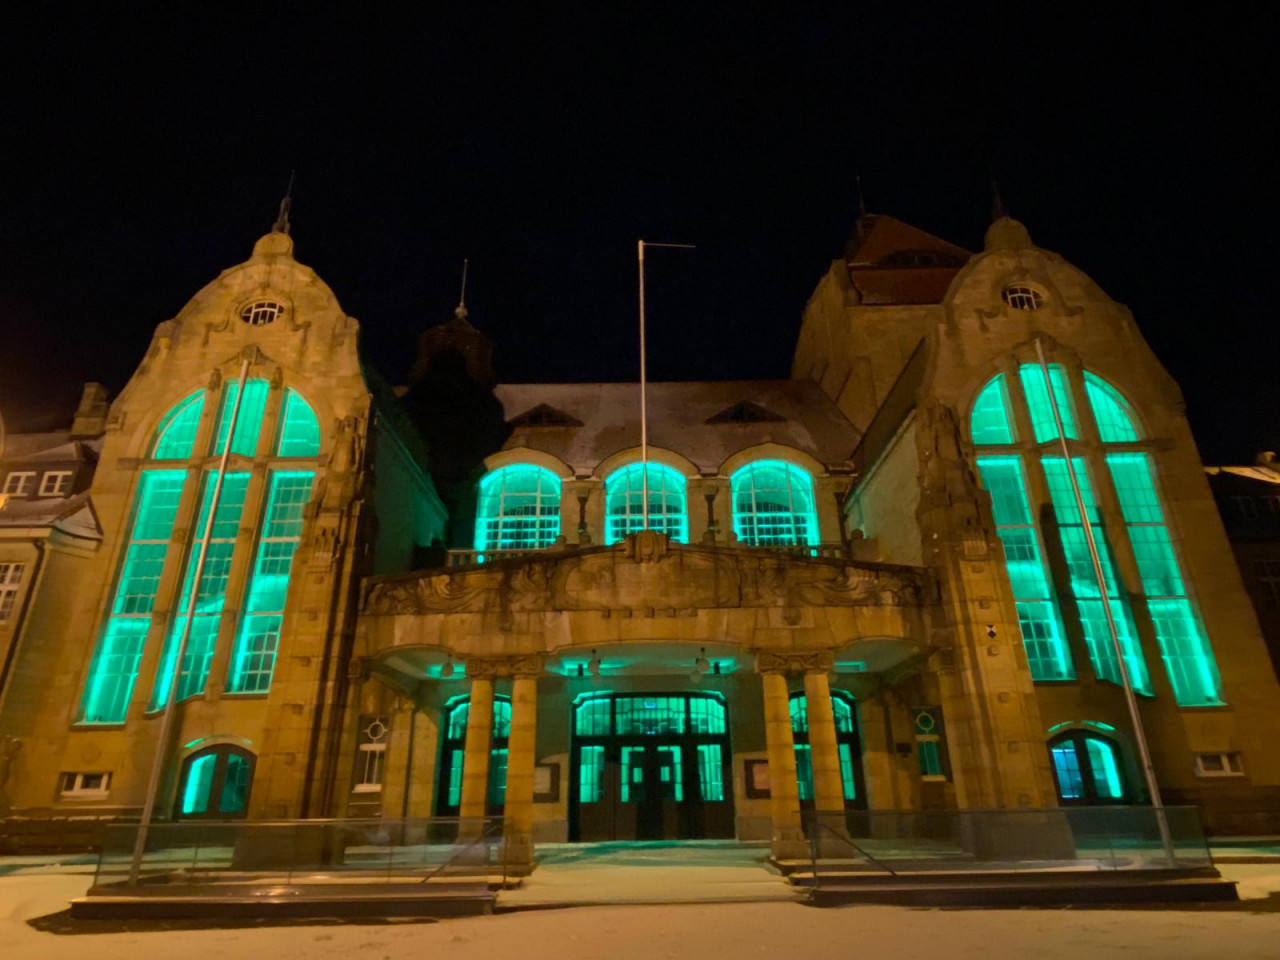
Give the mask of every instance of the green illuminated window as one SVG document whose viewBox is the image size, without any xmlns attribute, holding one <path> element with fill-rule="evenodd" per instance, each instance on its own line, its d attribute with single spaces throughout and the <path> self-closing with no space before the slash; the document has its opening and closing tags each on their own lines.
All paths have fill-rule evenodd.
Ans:
<svg viewBox="0 0 1280 960">
<path fill-rule="evenodd" d="M 651 462 L 648 466 L 648 519 L 650 529 L 666 534 L 673 540 L 683 543 L 688 542 L 688 525 L 685 479 L 674 468 Z M 606 542 L 611 544 L 643 529 L 643 484 L 646 473 L 641 463 L 632 463 L 616 471 L 606 479 Z"/>
<path fill-rule="evenodd" d="M 697 749 L 699 772 L 700 796 L 703 801 L 720 802 L 725 799 L 723 774 L 722 748 L 720 744 L 698 744 Z"/>
<path fill-rule="evenodd" d="M 1084 374 L 1086 392 L 1102 442 L 1126 442 L 1139 440 L 1139 434 L 1134 416 L 1126 399 L 1108 383 L 1087 370 Z"/>
<path fill-rule="evenodd" d="M 622 803 L 631 803 L 654 799 L 683 801 L 683 773 L 682 748 L 674 745 L 625 746 L 621 747 L 621 783 L 620 798 Z"/>
<path fill-rule="evenodd" d="M 256 454 L 268 392 L 268 381 L 260 379 L 249 380 L 236 421 L 236 428 L 231 447 L 232 453 L 250 457 Z M 210 453 L 215 455 L 221 454 L 225 448 L 233 411 L 240 386 L 238 380 L 228 380 L 224 387 L 218 422 Z"/>
<path fill-rule="evenodd" d="M 551 545 L 559 535 L 561 482 L 549 469 L 518 463 L 489 472 L 480 482 L 474 543 L 477 551 L 541 549 Z"/>
<path fill-rule="evenodd" d="M 195 758 L 190 764 L 182 797 L 181 812 L 185 815 L 206 813 L 208 809 L 214 771 L 217 757 L 211 753 Z"/>
<path fill-rule="evenodd" d="M 172 534 L 186 473 L 182 470 L 151 470 L 143 472 L 139 481 L 133 522 L 109 616 L 91 663 L 80 713 L 80 723 L 119 723 L 124 721 L 135 682 L 169 542 Z"/>
<path fill-rule="evenodd" d="M 1075 744 L 1068 742 L 1050 747 L 1060 797 L 1067 800 L 1083 798 L 1084 794 L 1083 777 Z"/>
<path fill-rule="evenodd" d="M 1047 575 L 1024 483 L 1020 458 L 1016 456 L 978 458 L 977 462 L 983 486 L 991 495 L 997 532 L 1004 546 L 1007 566 L 1024 643 L 1033 680 L 1065 680 L 1074 678 L 1074 671 L 1049 588 Z"/>
<path fill-rule="evenodd" d="M 313 457 L 319 455 L 320 443 L 320 433 L 318 421 L 314 412 L 308 403 L 293 389 L 286 387 L 276 452 L 280 457 Z M 250 398 L 250 394 L 246 394 L 246 404 Z"/>
<path fill-rule="evenodd" d="M 232 658 L 229 693 L 264 693 L 269 689 L 274 668 L 293 558 L 301 539 L 305 508 L 310 499 L 314 474 L 309 471 L 272 471 L 269 475 L 269 489 L 265 515 L 254 564 L 247 589 L 243 620 L 240 626 Z"/>
<path fill-rule="evenodd" d="M 580 736 L 608 736 L 611 732 L 611 722 L 610 718 L 612 697 L 607 695 L 586 700 L 577 705 L 575 719 L 575 732 Z"/>
<path fill-rule="evenodd" d="M 463 696 L 450 701 L 446 708 L 439 780 L 440 788 L 438 811 L 441 815 L 456 815 L 460 810 L 466 737 L 470 703 L 468 697 Z M 496 695 L 492 703 L 492 724 L 488 778 L 486 789 L 486 805 L 491 813 L 500 811 L 505 802 L 508 762 L 508 749 L 511 721 L 511 702 L 508 696 Z"/>
<path fill-rule="evenodd" d="M 856 728 L 852 699 L 844 692 L 832 692 L 831 699 L 843 793 L 846 803 L 853 804 L 858 800 L 858 781 L 860 777 L 860 748 Z M 813 787 L 812 760 L 807 709 L 807 699 L 804 693 L 798 692 L 790 696 L 789 709 L 795 746 L 799 800 L 810 801 L 814 800 Z"/>
<path fill-rule="evenodd" d="M 1043 457 L 1042 463 L 1063 546 L 1072 591 L 1077 600 L 1082 627 L 1092 664 L 1099 677 L 1115 683 L 1122 682 L 1092 561 L 1065 460 L 1060 457 Z M 1101 562 L 1108 600 L 1134 689 L 1145 694 L 1151 694 L 1149 678 L 1128 607 L 1123 598 L 1100 520 L 1100 515 L 1083 458 L 1073 458 L 1072 464 L 1089 519 Z"/>
<path fill-rule="evenodd" d="M 190 633 L 184 654 L 179 680 L 178 697 L 180 701 L 204 691 L 226 593 L 227 582 L 249 480 L 249 473 L 227 473 L 225 477 L 211 533 L 208 557 L 204 564 Z M 166 638 L 148 710 L 157 710 L 164 706 L 172 678 L 173 664 L 191 606 L 192 587 L 217 476 L 206 472 L 203 484 L 200 509 L 186 557 L 179 611 Z"/>
<path fill-rule="evenodd" d="M 943 780 L 947 778 L 947 766 L 945 744 L 943 737 L 942 716 L 941 708 L 936 706 L 912 707 L 911 713 L 916 743 L 917 757 L 922 778 L 933 780 Z"/>
<path fill-rule="evenodd" d="M 974 403 L 970 423 L 972 440 L 975 445 L 1008 444 L 1015 442 L 1009 414 L 1007 393 L 1003 373 L 991 379 L 980 392 Z"/>
<path fill-rule="evenodd" d="M 1045 382 L 1043 368 L 1037 364 L 1026 364 L 1019 367 L 1019 373 L 1023 386 L 1031 419 L 1035 441 L 1039 443 L 1055 439 L 1058 435 L 1049 394 Z M 1060 364 L 1049 364 L 1049 377 L 1067 438 L 1072 439 L 1079 437 L 1075 422 L 1065 370 Z"/>
<path fill-rule="evenodd" d="M 197 391 L 175 405 L 163 418 L 158 429 L 152 456 L 155 460 L 176 459 L 188 459 L 192 454 L 203 406 L 204 391 Z"/>
<path fill-rule="evenodd" d="M 686 698 L 672 696 L 618 697 L 615 702 L 615 715 L 616 733 L 620 735 L 650 735 L 683 734 L 686 728 Z"/>
<path fill-rule="evenodd" d="M 751 462 L 735 472 L 731 479 L 734 528 L 739 541 L 751 546 L 792 546 L 817 544 L 819 539 L 812 480 L 808 473 L 793 464 L 775 460 Z"/>
<path fill-rule="evenodd" d="M 1129 802 L 1118 749 L 1113 741 L 1100 735 L 1072 729 L 1050 741 L 1049 748 L 1060 800 L 1065 804 L 1113 804 Z"/>
<path fill-rule="evenodd" d="M 812 802 L 814 797 L 813 774 L 811 748 L 808 743 L 801 744 L 797 743 L 794 746 L 798 785 L 798 799 L 802 802 Z"/>
<path fill-rule="evenodd" d="M 1144 453 L 1116 453 L 1106 457 L 1137 563 L 1153 624 L 1176 700 L 1181 705 L 1218 705 L 1222 703 L 1219 674 L 1209 641 L 1187 595 L 1179 564 L 1165 523 L 1151 468 L 1149 455 Z"/>
<path fill-rule="evenodd" d="M 605 758 L 605 747 L 598 745 L 585 745 L 580 748 L 579 777 L 579 803 L 599 803 L 603 797 Z"/>
<path fill-rule="evenodd" d="M 238 819 L 246 816 L 255 763 L 254 756 L 240 747 L 227 744 L 219 744 L 194 753 L 187 758 L 182 767 L 176 814 L 179 819 Z"/>
<path fill-rule="evenodd" d="M 1101 797 L 1108 799 L 1119 799 L 1123 797 L 1123 790 L 1114 748 L 1110 743 L 1094 737 L 1090 737 L 1085 740 L 1097 788 Z"/>
</svg>

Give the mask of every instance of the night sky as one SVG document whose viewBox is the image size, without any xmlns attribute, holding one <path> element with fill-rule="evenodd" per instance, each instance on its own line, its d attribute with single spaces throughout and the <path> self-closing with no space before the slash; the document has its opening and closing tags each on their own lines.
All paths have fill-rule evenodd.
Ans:
<svg viewBox="0 0 1280 960">
<path fill-rule="evenodd" d="M 860 169 L 868 206 L 975 250 L 989 219 L 988 157 L 1010 208 L 1041 246 L 1060 252 L 1133 310 L 1144 333 L 1183 387 L 1206 461 L 1250 462 L 1258 449 L 1280 449 L 1280 392 L 1276 387 L 1276 187 L 1275 16 L 1262 7 L 1174 21 L 1167 5 L 1120 13 L 1072 5 L 980 11 L 970 6 L 647 3 L 473 5 L 405 16 L 388 4 L 219 3 L 8 5 L 0 30 L 0 401 L 12 430 L 64 424 L 84 379 L 120 389 L 140 359 L 154 328 L 222 269 L 246 259 L 256 237 L 268 230 L 293 168 L 295 255 L 316 269 L 363 328 L 369 353 L 389 380 L 402 382 L 417 333 L 452 316 L 462 257 L 471 257 L 471 320 L 497 342 L 499 376 L 507 382 L 635 378 L 635 239 L 696 242 L 698 251 L 650 254 L 651 375 L 656 379 L 785 378 L 805 298 L 843 245 L 857 211 L 853 172 Z"/>
</svg>

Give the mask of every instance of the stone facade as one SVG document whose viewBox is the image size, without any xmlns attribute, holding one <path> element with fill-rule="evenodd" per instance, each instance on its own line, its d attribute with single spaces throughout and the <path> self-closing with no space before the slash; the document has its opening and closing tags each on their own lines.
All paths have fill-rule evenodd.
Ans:
<svg viewBox="0 0 1280 960">
<path fill-rule="evenodd" d="M 408 387 L 393 392 L 360 364 L 357 325 L 277 229 L 159 328 L 133 380 L 105 411 L 96 393 L 77 429 L 101 416 L 100 461 L 89 491 L 102 542 L 44 577 L 0 705 L 0 732 L 12 738 L 5 783 L 13 814 L 25 818 L 133 815 L 141 806 L 162 722 L 154 680 L 166 670 L 161 648 L 184 622 L 178 590 L 196 541 L 199 477 L 219 470 L 219 418 L 243 372 L 264 384 L 261 438 L 247 453 L 232 440 L 226 471 L 247 477 L 205 678 L 174 707 L 157 810 L 162 817 L 213 817 L 210 781 L 244 799 L 224 816 L 459 816 L 462 826 L 501 814 L 509 864 L 531 863 L 538 841 L 711 836 L 770 838 L 782 858 L 801 852 L 803 812 L 1044 807 L 1085 801 L 1140 802 L 1146 792 L 1123 696 L 1086 610 L 1093 601 L 1067 551 L 1070 524 L 1042 466 L 1064 451 L 1049 438 L 1028 371 L 1059 371 L 1071 462 L 1079 465 L 1116 585 L 1109 608 L 1132 627 L 1135 660 L 1150 678 L 1139 704 L 1165 802 L 1199 803 L 1212 830 L 1280 829 L 1280 761 L 1266 746 L 1280 730 L 1280 689 L 1235 567 L 1174 384 L 1147 347 L 1129 313 L 1058 256 L 1036 248 L 1018 222 L 998 219 L 976 256 L 889 218 L 865 216 L 805 308 L 791 380 L 650 385 L 650 447 L 640 451 L 637 392 L 631 384 L 493 385 L 491 347 L 464 313 L 422 340 Z M 163 468 L 186 471 L 126 709 L 109 724 L 85 715 L 84 705 L 119 593 L 143 474 Z M 273 510 L 273 476 L 310 476 L 266 685 L 247 693 L 235 680 Z M 1168 530 L 1177 595 L 1156 594 L 1123 491 L 1106 479 L 1116 452 L 1152 464 L 1161 530 Z M 1195 659 L 1156 615 L 1174 602 L 1206 639 L 1214 702 L 1190 703 L 1165 666 Z M 1021 464 L 1028 517 L 1016 542 L 982 459 Z M 204 390 L 193 447 L 176 462 L 157 453 L 168 411 Z M 1063 674 L 1044 680 L 1028 650 L 1031 606 L 1052 613 Z M 1114 388 L 1134 436 L 1115 445 L 1099 432 L 1090 375 Z M 973 432 L 975 403 L 998 377 L 1009 436 L 992 446 Z M 287 456 L 279 442 L 296 395 L 319 424 L 316 450 Z M 1087 737 L 1118 765 L 1110 782 L 1093 766 L 1075 783 L 1066 755 Z M 1031 603 L 1012 543 L 1038 544 L 1045 594 Z"/>
</svg>

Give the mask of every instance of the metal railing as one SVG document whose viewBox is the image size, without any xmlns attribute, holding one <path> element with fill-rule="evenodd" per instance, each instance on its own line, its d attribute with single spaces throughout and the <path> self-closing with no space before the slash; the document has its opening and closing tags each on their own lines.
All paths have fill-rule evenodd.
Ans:
<svg viewBox="0 0 1280 960">
<path fill-rule="evenodd" d="M 502 845 L 502 819 L 425 818 L 396 820 L 184 821 L 152 824 L 147 832 L 140 868 L 133 877 L 131 863 L 140 824 L 109 825 L 98 861 L 91 896 L 191 894 L 197 886 L 203 893 L 258 894 L 277 888 L 314 889 L 354 884 L 369 892 L 376 885 L 446 888 L 452 894 L 487 891 L 491 883 L 504 884 L 507 874 Z"/>
<path fill-rule="evenodd" d="M 859 876 L 954 873 L 1022 873 L 1076 871 L 1160 871 L 1212 869 L 1212 859 L 1197 807 L 1162 807 L 1169 831 L 1168 844 L 1163 834 L 1159 812 L 1150 806 L 1081 807 L 926 811 L 847 811 L 842 814 L 804 813 L 803 819 L 815 883 Z"/>
</svg>

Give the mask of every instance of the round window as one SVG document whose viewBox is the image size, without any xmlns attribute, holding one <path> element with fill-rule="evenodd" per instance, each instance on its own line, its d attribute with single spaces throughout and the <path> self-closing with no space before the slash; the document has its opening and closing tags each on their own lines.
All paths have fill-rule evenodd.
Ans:
<svg viewBox="0 0 1280 960">
<path fill-rule="evenodd" d="M 1044 296 L 1038 289 L 1025 285 L 1012 285 L 1004 288 L 1001 292 L 1001 296 L 1005 303 L 1013 309 L 1031 311 L 1039 309 L 1044 304 Z"/>
<path fill-rule="evenodd" d="M 239 315 L 242 321 L 252 326 L 258 326 L 270 324 L 284 313 L 284 305 L 278 302 L 269 300 L 258 300 L 244 305 L 241 309 Z"/>
</svg>

